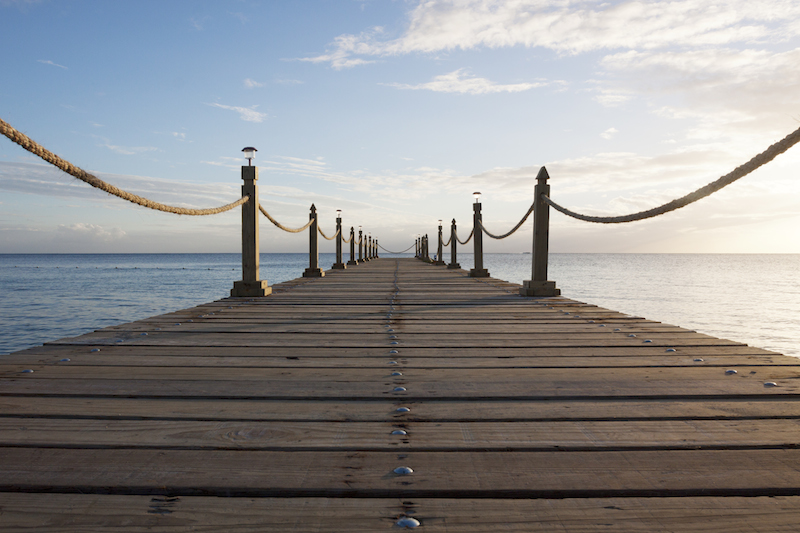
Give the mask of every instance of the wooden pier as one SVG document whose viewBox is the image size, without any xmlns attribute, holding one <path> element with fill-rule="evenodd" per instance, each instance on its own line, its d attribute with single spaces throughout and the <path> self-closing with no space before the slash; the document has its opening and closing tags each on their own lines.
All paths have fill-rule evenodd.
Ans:
<svg viewBox="0 0 800 533">
<path fill-rule="evenodd" d="M 796 531 L 800 522 L 800 360 L 560 297 L 522 298 L 516 285 L 410 259 L 379 259 L 317 278 L 304 278 L 276 285 L 270 297 L 227 299 L 14 353 L 0 358 L 0 530 L 49 532 L 96 531 L 379 532 L 417 526 L 421 532 Z"/>
</svg>

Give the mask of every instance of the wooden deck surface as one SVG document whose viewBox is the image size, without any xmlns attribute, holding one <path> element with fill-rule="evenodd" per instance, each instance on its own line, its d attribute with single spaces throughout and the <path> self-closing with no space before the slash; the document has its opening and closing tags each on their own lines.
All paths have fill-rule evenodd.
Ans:
<svg viewBox="0 0 800 533">
<path fill-rule="evenodd" d="M 495 279 L 470 279 L 463 270 L 450 270 L 411 259 L 379 259 L 316 279 L 300 279 L 274 286 L 274 295 L 261 299 L 227 299 L 14 353 L 0 358 L 0 530 L 50 532 L 104 531 L 371 532 L 398 530 L 397 521 L 410 516 L 420 521 L 419 532 L 525 532 L 798 531 L 800 514 L 800 360 L 564 298 L 521 298 L 516 285 Z M 393 472 L 403 465 L 414 470 L 407 476 Z"/>
</svg>

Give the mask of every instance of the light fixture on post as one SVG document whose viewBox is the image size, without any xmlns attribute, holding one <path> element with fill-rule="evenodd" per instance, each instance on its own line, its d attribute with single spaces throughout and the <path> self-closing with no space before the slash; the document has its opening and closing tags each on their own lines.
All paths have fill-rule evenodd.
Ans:
<svg viewBox="0 0 800 533">
<path fill-rule="evenodd" d="M 474 192 L 473 194 L 475 201 L 475 203 L 479 203 L 481 194 L 480 192 Z"/>
<path fill-rule="evenodd" d="M 259 280 L 259 262 L 260 254 L 259 249 L 258 200 L 258 189 L 257 185 L 258 173 L 258 168 L 251 165 L 256 149 L 252 147 L 247 147 L 242 150 L 250 165 L 241 167 L 241 176 L 243 181 L 242 190 L 242 197 L 247 196 L 250 200 L 241 206 L 242 212 L 242 280 L 235 281 L 231 293 L 231 297 L 255 297 L 268 296 L 272 290 L 268 285 L 267 280 Z"/>
<path fill-rule="evenodd" d="M 252 166 L 252 159 L 254 159 L 257 149 L 253 147 L 246 147 L 241 150 L 244 154 L 244 158 L 248 160 L 248 166 Z"/>
</svg>

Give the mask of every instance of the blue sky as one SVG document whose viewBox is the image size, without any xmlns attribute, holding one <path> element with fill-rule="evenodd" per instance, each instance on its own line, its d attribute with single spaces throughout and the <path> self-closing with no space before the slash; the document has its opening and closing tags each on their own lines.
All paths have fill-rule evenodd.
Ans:
<svg viewBox="0 0 800 533">
<path fill-rule="evenodd" d="M 548 166 L 554 200 L 570 208 L 595 215 L 624 214 L 653 207 L 715 180 L 800 126 L 800 4 L 792 0 L 679 0 L 664 2 L 542 0 L 530 1 L 390 1 L 222 2 L 154 1 L 120 2 L 0 0 L 0 117 L 62 157 L 120 187 L 164 203 L 194 207 L 217 206 L 239 198 L 241 147 L 256 146 L 261 204 L 285 225 L 303 225 L 312 201 L 319 209 L 323 230 L 332 230 L 336 209 L 343 209 L 345 225 L 362 225 L 390 249 L 406 248 L 418 233 L 435 234 L 438 219 L 458 219 L 460 227 L 470 228 L 472 191 L 481 190 L 485 227 L 498 234 L 511 228 L 530 206 L 537 169 Z M 201 218 L 161 214 L 109 197 L 48 166 L 9 141 L 0 138 L 0 252 L 239 252 L 239 212 Z M 618 226 L 592 225 L 552 213 L 551 250 L 558 252 L 711 252 L 800 253 L 800 148 L 796 148 L 711 198 L 655 220 Z M 261 247 L 264 252 L 306 251 L 308 237 L 282 233 L 262 218 Z M 505 241 L 484 240 L 488 252 L 530 251 L 531 223 Z"/>
</svg>

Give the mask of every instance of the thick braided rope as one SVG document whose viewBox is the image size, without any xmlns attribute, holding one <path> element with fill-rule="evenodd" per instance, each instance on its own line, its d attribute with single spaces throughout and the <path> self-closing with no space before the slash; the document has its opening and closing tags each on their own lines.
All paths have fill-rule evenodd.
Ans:
<svg viewBox="0 0 800 533">
<path fill-rule="evenodd" d="M 451 235 L 447 242 L 446 242 L 442 244 L 443 248 L 449 246 L 452 240 L 452 233 Z"/>
<path fill-rule="evenodd" d="M 327 237 L 320 227 L 318 226 L 317 228 L 320 235 L 327 240 L 334 240 L 339 234 L 340 230 L 337 229 L 336 233 L 331 237 Z"/>
<path fill-rule="evenodd" d="M 478 221 L 481 229 L 486 235 L 494 239 L 503 239 L 508 237 L 517 231 L 525 222 L 533 211 L 535 206 L 532 204 L 527 212 L 517 225 L 511 230 L 507 233 L 498 236 L 491 233 L 483 226 L 482 221 Z"/>
<path fill-rule="evenodd" d="M 352 237 L 349 239 L 345 239 L 344 236 L 341 236 L 341 239 L 343 243 L 348 244 L 352 241 L 354 237 Z"/>
<path fill-rule="evenodd" d="M 235 202 L 220 207 L 205 209 L 193 209 L 171 206 L 153 201 L 143 197 L 130 193 L 108 183 L 61 158 L 43 147 L 4 121 L 0 118 L 0 131 L 11 140 L 30 152 L 76 178 L 94 187 L 125 200 L 141 206 L 156 210 L 182 215 L 191 215 L 196 216 L 217 214 L 228 211 L 245 203 L 249 200 L 249 196 L 244 196 Z"/>
<path fill-rule="evenodd" d="M 287 232 L 294 233 L 300 233 L 306 229 L 312 224 L 313 220 L 309 220 L 307 224 L 299 228 L 295 229 L 289 228 L 281 224 L 276 220 L 259 204 L 259 210 L 277 227 Z"/>
<path fill-rule="evenodd" d="M 416 244 L 417 243 L 413 244 L 405 250 L 404 251 L 398 252 L 391 251 L 378 244 L 378 247 L 385 251 L 385 252 L 393 254 L 399 254 L 404 253 L 408 251 L 416 245 Z"/>
<path fill-rule="evenodd" d="M 474 228 L 473 228 L 469 236 L 465 241 L 461 241 L 458 237 L 457 232 L 455 232 L 455 236 L 457 241 L 463 245 L 465 245 L 470 241 L 474 234 Z"/>
<path fill-rule="evenodd" d="M 755 156 L 749 161 L 711 183 L 687 195 L 664 204 L 658 207 L 648 210 L 623 216 L 607 217 L 590 216 L 577 213 L 563 207 L 556 203 L 548 197 L 543 195 L 542 199 L 555 209 L 566 215 L 583 221 L 599 223 L 621 223 L 637 221 L 661 215 L 688 205 L 710 195 L 737 180 L 747 175 L 789 149 L 800 141 L 800 127 L 779 142 L 772 145 L 765 151 Z"/>
</svg>

